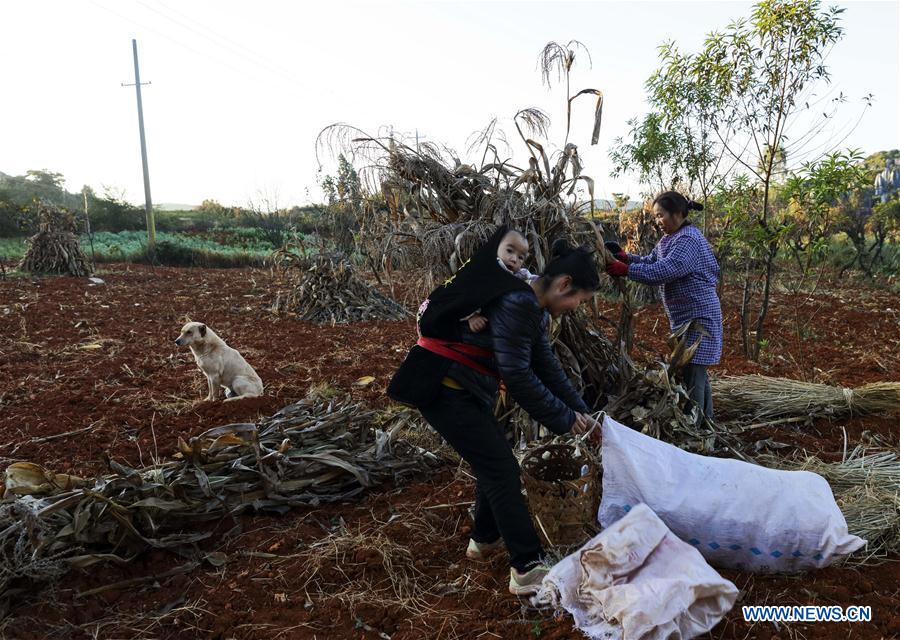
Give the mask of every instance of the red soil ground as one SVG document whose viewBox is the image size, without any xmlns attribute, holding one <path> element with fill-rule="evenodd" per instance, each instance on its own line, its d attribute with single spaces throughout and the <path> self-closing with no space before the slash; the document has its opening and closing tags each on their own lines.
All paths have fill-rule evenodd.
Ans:
<svg viewBox="0 0 900 640">
<path fill-rule="evenodd" d="M 103 473 L 102 453 L 135 465 L 172 454 L 178 436 L 186 438 L 212 426 L 264 416 L 305 395 L 311 386 L 324 383 L 378 407 L 385 405 L 384 386 L 415 335 L 412 321 L 322 327 L 267 313 L 274 289 L 269 273 L 259 270 L 204 270 L 111 266 L 100 275 L 106 283 L 93 286 L 81 279 L 0 280 L 0 466 L 24 459 L 80 476 Z M 81 598 L 75 594 L 123 580 L 164 574 L 187 561 L 171 553 L 153 552 L 126 566 L 73 571 L 56 584 L 28 597 L 0 627 L 0 638 L 424 638 L 577 638 L 568 621 L 525 608 L 505 591 L 506 568 L 501 558 L 476 564 L 462 558 L 469 524 L 465 503 L 471 499 L 471 481 L 449 469 L 426 480 L 373 493 L 356 503 L 295 511 L 285 517 L 245 516 L 240 532 L 214 539 L 203 550 L 225 553 L 195 570 Z M 895 293 L 834 287 L 806 302 L 777 293 L 767 328 L 769 343 L 759 364 L 746 361 L 741 354 L 735 292 L 725 292 L 725 354 L 715 373 L 742 374 L 755 372 L 850 386 L 896 378 L 900 359 L 900 297 Z M 772 625 L 743 623 L 738 607 L 711 633 L 711 638 L 900 638 L 900 563 L 894 562 L 861 568 L 835 567 L 799 576 L 763 576 L 724 571 L 743 591 L 739 604 L 803 604 L 872 605 L 874 621 L 866 624 Z M 251 362 L 266 383 L 266 397 L 224 404 L 202 402 L 205 384 L 189 353 L 172 342 L 187 318 L 206 322 Z M 844 426 L 852 446 L 868 430 L 898 447 L 896 419 L 869 417 L 761 430 L 759 436 L 830 456 L 842 447 Z M 658 359 L 668 329 L 662 309 L 655 305 L 637 315 L 637 359 Z M 351 383 L 367 374 L 376 377 L 371 385 L 357 389 Z M 600 305 L 604 316 L 616 318 L 615 304 Z"/>
</svg>

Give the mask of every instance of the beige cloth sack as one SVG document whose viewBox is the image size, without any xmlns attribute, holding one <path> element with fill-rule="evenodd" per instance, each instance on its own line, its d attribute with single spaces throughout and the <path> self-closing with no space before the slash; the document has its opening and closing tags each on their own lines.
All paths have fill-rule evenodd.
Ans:
<svg viewBox="0 0 900 640">
<path fill-rule="evenodd" d="M 627 514 L 552 568 L 532 604 L 565 609 L 573 616 L 577 627 L 589 638 L 596 640 L 659 640 L 692 638 L 711 630 L 733 606 L 739 590 L 714 570 L 694 547 L 678 539 L 649 507 L 640 503 Z"/>
</svg>

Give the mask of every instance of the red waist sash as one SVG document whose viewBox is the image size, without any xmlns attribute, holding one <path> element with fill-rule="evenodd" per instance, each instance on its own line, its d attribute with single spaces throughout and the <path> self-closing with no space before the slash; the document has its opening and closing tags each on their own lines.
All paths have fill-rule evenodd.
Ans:
<svg viewBox="0 0 900 640">
<path fill-rule="evenodd" d="M 418 346 L 470 368 L 482 374 L 500 379 L 496 371 L 486 367 L 472 358 L 476 357 L 485 358 L 493 358 L 493 351 L 473 345 L 420 336 L 417 342 Z"/>
</svg>

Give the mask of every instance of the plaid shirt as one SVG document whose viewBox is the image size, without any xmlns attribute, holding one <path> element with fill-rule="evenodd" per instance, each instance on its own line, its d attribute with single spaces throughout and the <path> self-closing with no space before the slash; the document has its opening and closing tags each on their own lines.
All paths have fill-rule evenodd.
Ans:
<svg viewBox="0 0 900 640">
<path fill-rule="evenodd" d="M 700 231 L 688 222 L 677 231 L 662 238 L 649 256 L 628 255 L 630 262 L 628 273 L 629 278 L 648 285 L 660 285 L 662 299 L 672 331 L 696 318 L 710 335 L 702 337 L 701 343 L 691 362 L 700 365 L 714 365 L 719 363 L 722 349 L 722 313 L 716 290 L 719 268 L 710 246 Z M 698 334 L 692 331 L 686 335 L 690 345 L 697 340 Z"/>
</svg>

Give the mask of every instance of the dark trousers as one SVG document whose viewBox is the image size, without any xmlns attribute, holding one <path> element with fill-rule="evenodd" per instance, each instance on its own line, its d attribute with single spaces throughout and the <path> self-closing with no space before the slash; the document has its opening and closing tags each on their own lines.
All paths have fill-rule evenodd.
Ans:
<svg viewBox="0 0 900 640">
<path fill-rule="evenodd" d="M 708 376 L 708 369 L 707 365 L 689 364 L 684 367 L 682 372 L 686 389 L 690 398 L 696 406 L 698 406 L 704 415 L 711 420 L 713 420 L 713 414 L 712 391 Z"/>
<path fill-rule="evenodd" d="M 459 454 L 472 467 L 476 480 L 475 511 L 471 538 L 477 542 L 491 543 L 502 537 L 510 556 L 510 565 L 523 572 L 542 559 L 543 551 L 531 520 L 526 502 L 521 490 L 521 471 L 510 446 L 490 409 L 465 390 L 455 390 L 444 387 L 436 401 L 420 409 L 424 418 Z"/>
</svg>

